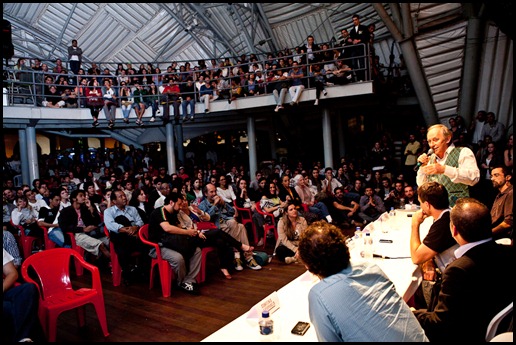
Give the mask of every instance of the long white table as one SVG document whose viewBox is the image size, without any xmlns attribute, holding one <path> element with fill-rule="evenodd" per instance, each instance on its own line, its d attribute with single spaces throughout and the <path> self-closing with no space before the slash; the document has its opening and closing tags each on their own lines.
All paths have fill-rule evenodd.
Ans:
<svg viewBox="0 0 516 345">
<path fill-rule="evenodd" d="M 298 321 L 310 322 L 308 311 L 308 294 L 312 286 L 320 280 L 307 271 L 277 291 L 277 298 L 280 308 L 270 315 L 275 321 L 274 336 L 263 337 L 259 333 L 258 322 L 261 310 L 259 303 L 249 311 L 201 341 L 208 342 L 258 342 L 263 341 L 286 342 L 317 342 L 317 337 L 312 325 L 304 336 L 292 335 L 291 330 Z M 370 230 L 374 240 L 374 253 L 380 256 L 372 259 L 386 274 L 393 282 L 397 291 L 405 301 L 409 300 L 422 280 L 422 276 L 418 266 L 413 264 L 410 258 L 410 232 L 411 216 L 415 211 L 396 210 L 396 217 L 389 217 L 386 212 L 380 220 L 366 226 L 364 230 Z M 356 243 L 350 243 L 351 262 L 357 262 L 364 259 L 360 256 L 361 246 Z M 422 226 L 421 238 L 425 237 L 432 222 L 432 218 L 427 218 Z M 393 241 L 391 243 L 379 243 L 380 239 Z"/>
</svg>

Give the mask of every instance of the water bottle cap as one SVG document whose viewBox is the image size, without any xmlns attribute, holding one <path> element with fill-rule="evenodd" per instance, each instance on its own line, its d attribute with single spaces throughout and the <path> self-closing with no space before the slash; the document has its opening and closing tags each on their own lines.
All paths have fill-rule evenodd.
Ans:
<svg viewBox="0 0 516 345">
<path fill-rule="evenodd" d="M 268 318 L 269 316 L 269 311 L 267 310 L 263 310 L 262 313 L 262 317 L 264 318 Z"/>
<path fill-rule="evenodd" d="M 356 229 L 358 231 L 362 230 L 361 229 L 360 226 L 357 226 Z"/>
</svg>

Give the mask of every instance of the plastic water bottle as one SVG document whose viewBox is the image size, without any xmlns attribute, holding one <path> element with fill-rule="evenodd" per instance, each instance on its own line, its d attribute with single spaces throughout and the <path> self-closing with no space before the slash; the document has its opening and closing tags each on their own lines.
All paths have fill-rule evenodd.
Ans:
<svg viewBox="0 0 516 345">
<path fill-rule="evenodd" d="M 393 217 L 395 216 L 395 212 L 394 207 L 392 207 L 390 208 L 389 217 Z"/>
<path fill-rule="evenodd" d="M 365 233 L 364 242 L 364 259 L 369 260 L 373 258 L 373 240 L 369 231 Z"/>
<path fill-rule="evenodd" d="M 272 337 L 272 336 L 274 332 L 274 322 L 272 318 L 270 317 L 269 312 L 268 310 L 263 310 L 262 312 L 262 316 L 259 321 L 259 325 L 260 333 L 263 337 Z"/>
<path fill-rule="evenodd" d="M 404 198 L 400 198 L 400 209 L 405 209 L 405 200 Z"/>
</svg>

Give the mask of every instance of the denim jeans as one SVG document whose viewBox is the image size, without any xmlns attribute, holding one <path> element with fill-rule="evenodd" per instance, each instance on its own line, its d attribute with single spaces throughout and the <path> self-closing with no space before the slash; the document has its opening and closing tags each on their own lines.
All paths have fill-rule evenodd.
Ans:
<svg viewBox="0 0 516 345">
<path fill-rule="evenodd" d="M 55 243 L 56 243 L 57 246 L 67 248 L 71 248 L 71 246 L 66 244 L 65 245 L 65 241 L 64 234 L 60 228 L 54 228 L 48 235 L 49 239 Z"/>
</svg>

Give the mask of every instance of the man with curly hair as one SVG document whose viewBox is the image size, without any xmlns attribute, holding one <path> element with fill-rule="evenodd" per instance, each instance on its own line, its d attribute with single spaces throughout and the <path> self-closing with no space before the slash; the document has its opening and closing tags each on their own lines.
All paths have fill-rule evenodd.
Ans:
<svg viewBox="0 0 516 345">
<path fill-rule="evenodd" d="M 378 266 L 371 262 L 350 263 L 350 256 L 344 236 L 338 227 L 323 221 L 317 221 L 308 226 L 301 236 L 298 251 L 300 258 L 310 272 L 322 280 L 312 287 L 308 295 L 310 320 L 314 326 L 319 341 L 338 342 L 428 342 L 423 330 L 407 305 L 396 291 L 394 285 Z"/>
</svg>

